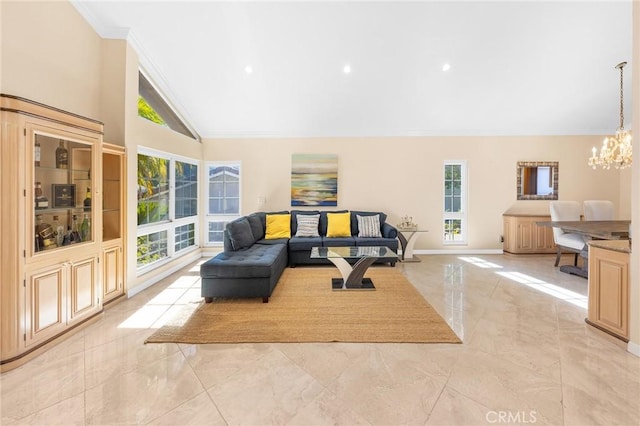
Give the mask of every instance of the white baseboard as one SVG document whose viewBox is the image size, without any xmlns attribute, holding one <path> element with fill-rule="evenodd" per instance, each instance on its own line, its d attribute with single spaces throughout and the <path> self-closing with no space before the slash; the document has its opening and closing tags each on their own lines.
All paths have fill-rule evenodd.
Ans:
<svg viewBox="0 0 640 426">
<path fill-rule="evenodd" d="M 631 353 L 638 357 L 640 357 L 640 344 L 629 341 L 627 345 L 627 351 Z"/>
<path fill-rule="evenodd" d="M 127 298 L 130 298 L 155 284 L 159 281 L 163 279 L 202 257 L 201 250 L 194 250 L 194 251 L 179 258 L 169 267 L 165 270 L 157 274 L 155 274 L 150 278 L 140 283 L 133 288 L 127 291 Z M 162 266 L 158 267 L 162 269 Z"/>
<path fill-rule="evenodd" d="M 470 254 L 482 255 L 493 254 L 503 254 L 503 249 L 450 249 L 428 250 L 423 250 L 414 250 L 414 254 L 436 255 L 443 254 L 457 255 Z"/>
<path fill-rule="evenodd" d="M 223 252 L 223 248 L 219 247 L 221 248 L 203 248 L 201 252 L 201 257 L 209 257 L 207 258 L 213 257 L 218 254 L 222 252 Z"/>
</svg>

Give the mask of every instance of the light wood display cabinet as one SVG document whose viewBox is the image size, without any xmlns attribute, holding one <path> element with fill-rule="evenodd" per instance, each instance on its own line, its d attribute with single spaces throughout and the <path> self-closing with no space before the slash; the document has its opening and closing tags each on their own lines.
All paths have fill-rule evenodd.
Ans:
<svg viewBox="0 0 640 426">
<path fill-rule="evenodd" d="M 124 147 L 103 143 L 102 160 L 102 186 L 103 190 L 102 219 L 102 251 L 103 303 L 108 303 L 119 297 L 124 295 L 125 258 L 124 254 L 125 204 L 126 197 L 124 193 L 125 183 L 125 154 Z"/>
<path fill-rule="evenodd" d="M 535 254 L 556 253 L 556 248 L 554 241 L 552 228 L 548 227 L 540 227 L 535 223 L 543 221 L 551 221 L 550 216 L 514 214 L 513 215 L 503 214 L 503 251 L 514 254 Z"/>
<path fill-rule="evenodd" d="M 99 122 L 28 100 L 3 94 L 0 98 L 1 127 L 0 170 L 0 195 L 2 210 L 0 214 L 1 302 L 1 366 L 3 371 L 15 367 L 43 349 L 57 338 L 100 314 L 105 302 L 124 294 L 124 148 L 103 143 L 103 125 Z"/>
</svg>

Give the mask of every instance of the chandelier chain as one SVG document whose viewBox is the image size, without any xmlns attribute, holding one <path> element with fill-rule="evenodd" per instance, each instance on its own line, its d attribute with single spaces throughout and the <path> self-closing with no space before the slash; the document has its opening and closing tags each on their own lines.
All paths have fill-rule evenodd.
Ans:
<svg viewBox="0 0 640 426">
<path fill-rule="evenodd" d="M 623 69 L 626 64 L 626 62 L 624 62 L 618 65 L 618 66 L 620 70 L 620 130 L 624 129 L 624 112 L 623 91 Z"/>
</svg>

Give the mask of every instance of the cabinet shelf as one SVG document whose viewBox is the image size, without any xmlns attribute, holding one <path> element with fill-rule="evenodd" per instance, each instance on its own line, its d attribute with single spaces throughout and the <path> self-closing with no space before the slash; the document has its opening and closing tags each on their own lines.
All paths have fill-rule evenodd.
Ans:
<svg viewBox="0 0 640 426">
<path fill-rule="evenodd" d="M 70 207 L 53 207 L 41 209 L 34 209 L 35 215 L 42 214 L 49 214 L 58 213 L 65 214 L 69 212 L 70 210 L 73 211 L 73 214 L 82 214 L 84 213 L 89 214 L 93 211 L 89 210 L 84 210 L 84 206 L 80 206 Z"/>
<path fill-rule="evenodd" d="M 83 241 L 79 242 L 76 242 L 69 244 L 54 247 L 50 248 L 47 248 L 39 250 L 34 253 L 34 256 L 40 256 L 44 254 L 46 254 L 62 249 L 77 247 L 81 245 L 85 245 L 93 243 L 93 241 Z"/>
<path fill-rule="evenodd" d="M 66 168 L 67 169 L 45 166 L 35 166 L 36 173 L 38 170 L 49 172 L 55 172 L 61 174 L 75 173 L 87 175 L 85 179 L 90 180 L 90 169 L 76 169 L 70 168 L 72 169 Z"/>
</svg>

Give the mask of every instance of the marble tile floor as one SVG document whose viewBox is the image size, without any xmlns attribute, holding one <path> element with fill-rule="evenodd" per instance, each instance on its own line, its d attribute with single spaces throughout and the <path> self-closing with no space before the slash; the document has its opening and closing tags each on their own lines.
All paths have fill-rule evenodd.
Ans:
<svg viewBox="0 0 640 426">
<path fill-rule="evenodd" d="M 198 261 L 141 293 L 108 309 L 100 320 L 25 365 L 0 375 L 1 425 L 329 425 L 465 425 L 504 424 L 581 425 L 640 425 L 640 359 L 627 352 L 623 343 L 585 324 L 587 280 L 559 272 L 553 265 L 553 256 L 480 255 L 476 256 L 420 256 L 423 262 L 396 265 L 463 339 L 463 344 L 227 344 L 205 345 L 173 344 L 142 344 L 147 336 L 182 306 L 200 302 Z"/>
</svg>

